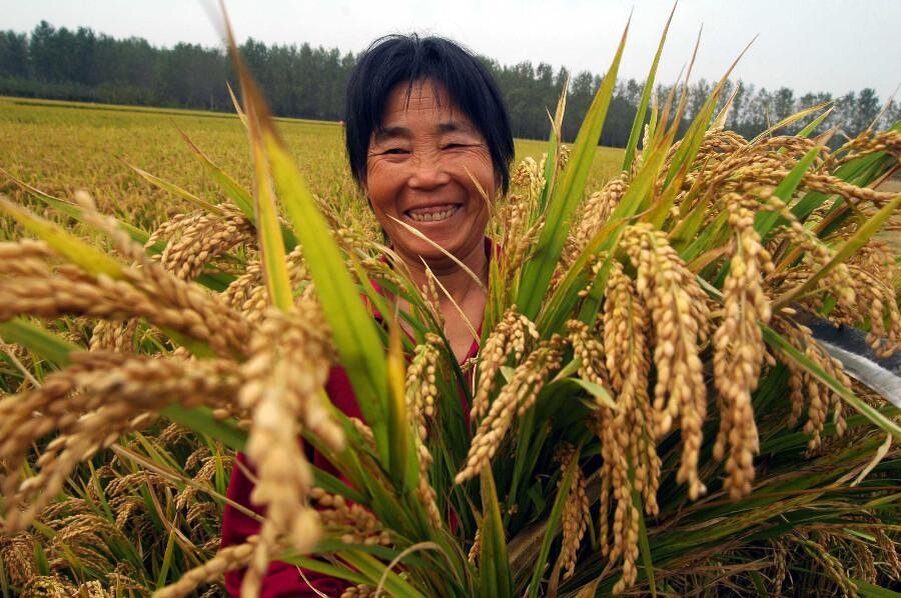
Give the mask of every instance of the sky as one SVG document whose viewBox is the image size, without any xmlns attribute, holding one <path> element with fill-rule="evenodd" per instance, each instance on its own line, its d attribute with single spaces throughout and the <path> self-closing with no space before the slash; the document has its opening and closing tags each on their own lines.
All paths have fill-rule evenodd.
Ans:
<svg viewBox="0 0 901 598">
<path fill-rule="evenodd" d="M 357 53 L 382 34 L 418 32 L 447 36 L 503 64 L 548 62 L 556 70 L 562 65 L 574 73 L 584 70 L 599 74 L 607 70 L 631 11 L 632 22 L 620 72 L 622 78 L 644 79 L 672 4 L 671 0 L 558 0 L 554 1 L 400 0 L 226 0 L 226 5 L 239 41 L 250 37 L 268 44 L 303 43 Z M 691 80 L 720 78 L 747 44 L 755 40 L 734 71 L 733 77 L 772 90 L 782 86 L 793 88 L 798 96 L 808 91 L 827 91 L 836 96 L 872 86 L 883 101 L 893 94 L 901 99 L 901 34 L 901 0 L 682 0 L 677 6 L 657 80 L 671 84 L 688 62 L 700 30 L 701 43 Z M 0 0 L 0 30 L 30 31 L 43 19 L 58 27 L 86 26 L 115 37 L 141 36 L 157 46 L 171 46 L 182 41 L 212 46 L 223 43 L 213 18 L 219 12 L 213 0 Z"/>
</svg>

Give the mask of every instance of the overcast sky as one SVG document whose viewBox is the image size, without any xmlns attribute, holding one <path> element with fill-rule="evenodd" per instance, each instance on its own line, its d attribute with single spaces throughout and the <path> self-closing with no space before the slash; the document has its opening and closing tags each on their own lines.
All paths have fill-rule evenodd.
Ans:
<svg viewBox="0 0 901 598">
<path fill-rule="evenodd" d="M 357 52 L 378 36 L 393 32 L 425 32 L 448 36 L 506 65 L 526 60 L 597 73 L 606 71 L 630 11 L 635 10 L 620 76 L 644 79 L 672 2 L 668 0 L 564 0 L 540 2 L 533 0 L 482 2 L 475 0 L 330 0 L 226 0 L 238 39 L 249 37 L 268 43 L 306 43 Z M 872 86 L 883 100 L 895 93 L 901 81 L 901 0 L 681 0 L 676 12 L 661 65 L 659 81 L 672 82 L 687 62 L 698 31 L 703 26 L 700 51 L 692 78 L 718 78 L 754 35 L 758 37 L 732 77 L 772 89 L 788 85 L 799 95 L 807 91 L 828 91 L 836 95 Z M 171 46 L 181 40 L 211 46 L 221 43 L 210 16 L 212 1 L 199 0 L 0 0 L 0 29 L 30 31 L 43 18 L 58 27 L 86 26 L 117 37 L 140 36 L 157 45 Z"/>
</svg>

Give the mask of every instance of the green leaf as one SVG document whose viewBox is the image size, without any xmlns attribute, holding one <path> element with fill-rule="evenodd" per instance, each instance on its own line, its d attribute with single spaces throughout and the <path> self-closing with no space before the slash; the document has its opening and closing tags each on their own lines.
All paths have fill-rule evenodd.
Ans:
<svg viewBox="0 0 901 598">
<path fill-rule="evenodd" d="M 826 110 L 807 125 L 796 135 L 799 137 L 806 138 L 810 136 L 819 126 L 834 110 L 834 106 Z M 822 108 L 827 104 L 823 103 L 814 108 Z"/>
<path fill-rule="evenodd" d="M 401 331 L 399 323 L 389 319 L 390 337 L 387 364 L 388 390 L 388 406 L 387 429 L 389 444 L 389 471 L 396 486 L 404 491 L 411 490 L 418 473 L 418 468 L 410 466 L 415 455 L 412 445 L 411 427 L 406 405 L 404 356 L 401 343 Z"/>
<path fill-rule="evenodd" d="M 562 124 L 565 108 L 569 81 L 567 79 L 558 101 L 549 136 L 544 173 L 545 185 L 538 199 L 538 210 L 542 213 L 546 210 L 547 202 L 552 192 L 556 182 L 557 168 L 562 141 Z"/>
<path fill-rule="evenodd" d="M 806 173 L 822 150 L 822 146 L 816 146 L 809 151 L 792 169 L 774 190 L 773 194 L 787 204 L 790 202 L 792 196 Z M 787 221 L 778 212 L 761 212 L 754 226 L 762 239 L 766 239 L 773 228 Z"/>
<path fill-rule="evenodd" d="M 641 495 L 638 491 L 632 490 L 632 500 L 639 513 L 639 546 L 645 575 L 648 581 L 652 597 L 656 598 L 657 594 L 655 575 L 650 545 L 648 537 Z"/>
<path fill-rule="evenodd" d="M 365 552 L 357 550 L 340 551 L 340 557 L 368 578 L 370 584 L 376 586 L 381 582 L 384 575 L 384 583 L 383 587 L 389 595 L 416 598 L 426 598 L 417 589 L 394 571 L 388 571 L 384 564 Z"/>
<path fill-rule="evenodd" d="M 254 200 L 250 193 L 208 158 L 204 152 L 192 141 L 184 131 L 177 129 L 180 134 L 195 156 L 227 196 L 245 215 L 250 221 L 255 222 Z"/>
<path fill-rule="evenodd" d="M 342 579 L 358 585 L 369 585 L 370 579 L 346 567 L 338 567 L 319 560 L 287 554 L 278 556 L 280 561 L 298 566 L 304 570 L 323 574 L 333 578 Z"/>
<path fill-rule="evenodd" d="M 265 279 L 270 303 L 284 313 L 292 311 L 294 306 L 292 287 L 288 271 L 284 243 L 281 233 L 268 161 L 259 135 L 252 135 L 252 150 L 255 168 L 255 208 L 257 229 L 264 268 Z M 253 119 L 250 119 L 252 129 L 256 126 Z"/>
<path fill-rule="evenodd" d="M 169 530 L 168 537 L 162 558 L 162 562 L 157 576 L 156 585 L 157 590 L 165 586 L 168 573 L 173 561 L 173 554 L 175 547 L 175 541 L 176 527 L 172 526 Z"/>
<path fill-rule="evenodd" d="M 479 559 L 480 565 L 480 596 L 484 598 L 504 598 L 512 596 L 512 579 L 509 564 L 504 526 L 500 511 L 500 505 L 490 464 L 484 467 L 480 476 L 482 507 L 482 524 L 480 528 L 480 537 L 481 547 Z"/>
<path fill-rule="evenodd" d="M 114 279 L 120 279 L 123 274 L 123 265 L 108 255 L 95 248 L 56 224 L 40 217 L 25 208 L 15 204 L 5 197 L 0 196 L 0 209 L 16 220 L 27 230 L 50 245 L 54 249 L 70 261 L 92 275 L 106 275 Z"/>
<path fill-rule="evenodd" d="M 861 595 L 867 598 L 901 598 L 901 593 L 873 584 L 857 578 L 851 578 L 851 582 L 856 586 Z"/>
<path fill-rule="evenodd" d="M 189 408 L 178 404 L 172 404 L 162 409 L 160 414 L 198 433 L 203 434 L 221 442 L 226 446 L 236 451 L 243 451 L 247 440 L 247 433 L 239 428 L 233 420 L 222 421 L 214 417 L 211 409 L 204 407 Z"/>
<path fill-rule="evenodd" d="M 182 136 L 191 148 L 195 155 L 233 204 L 241 210 L 251 223 L 256 224 L 256 218 L 254 208 L 254 201 L 252 195 L 230 176 L 216 165 L 189 139 L 185 133 L 179 130 Z M 286 226 L 281 226 L 281 233 L 284 241 L 285 251 L 291 251 L 297 244 L 297 240 L 293 232 Z"/>
<path fill-rule="evenodd" d="M 353 386 L 365 419 L 372 428 L 382 457 L 387 464 L 388 452 L 384 430 L 387 407 L 387 371 L 382 342 L 372 315 L 361 299 L 359 292 L 346 267 L 340 251 L 323 216 L 318 210 L 314 199 L 286 151 L 281 146 L 271 131 L 267 131 L 265 138 L 274 180 L 288 217 L 299 237 L 304 250 L 304 255 L 325 315 L 329 323 L 340 358 Z"/>
<path fill-rule="evenodd" d="M 607 407 L 615 410 L 619 409 L 608 390 L 599 384 L 580 378 L 574 377 L 569 379 L 576 383 L 587 391 L 596 399 Z"/>
<path fill-rule="evenodd" d="M 788 116 L 765 130 L 756 136 L 750 143 L 754 144 L 769 136 L 774 132 L 797 122 L 822 109 L 825 103 L 821 103 L 809 107 Z"/>
<path fill-rule="evenodd" d="M 143 178 L 155 186 L 187 201 L 195 206 L 214 214 L 221 216 L 225 214 L 221 208 L 200 198 L 177 185 L 164 180 L 128 162 L 123 160 L 125 164 Z"/>
<path fill-rule="evenodd" d="M 635 150 L 644 125 L 644 121 L 653 87 L 659 62 L 676 6 L 675 2 L 660 38 L 656 53 L 654 58 L 641 95 L 626 147 L 622 170 L 629 171 L 633 162 Z"/>
<path fill-rule="evenodd" d="M 15 177 L 4 169 L 0 168 L 0 172 L 11 180 L 23 190 L 38 199 L 42 201 L 60 213 L 73 218 L 79 221 L 83 219 L 83 211 L 81 207 L 69 201 L 64 200 L 48 194 L 34 187 Z M 118 226 L 127 232 L 132 239 L 144 245 L 150 237 L 149 233 L 126 222 L 121 221 L 117 221 Z"/>
<path fill-rule="evenodd" d="M 58 212 L 79 221 L 83 221 L 83 211 L 81 207 L 75 204 L 48 194 L 18 179 L 0 167 L 0 172 L 9 178 L 17 185 L 29 194 L 42 201 Z M 222 292 L 234 278 L 222 272 L 204 272 L 198 276 L 197 282 L 217 292 Z M 132 239 L 145 246 L 150 236 L 148 232 L 125 221 L 117 220 L 118 227 L 125 231 Z M 144 248 L 149 255 L 159 255 L 165 248 L 165 244 L 158 241 L 152 245 Z M 219 208 L 213 206 L 220 214 Z"/>
<path fill-rule="evenodd" d="M 569 231 L 569 220 L 574 209 L 581 203 L 591 163 L 597 152 L 597 146 L 609 106 L 613 95 L 615 82 L 629 27 L 627 23 L 612 64 L 603 79 L 581 126 L 559 188 L 555 190 L 548 204 L 546 219 L 532 257 L 525 265 L 516 303 L 523 314 L 533 320 L 537 315 L 558 262 Z"/>
<path fill-rule="evenodd" d="M 542 575 L 546 567 L 551 545 L 558 532 L 566 500 L 570 491 L 577 470 L 579 466 L 578 458 L 572 458 L 559 485 L 555 500 L 547 520 L 545 533 L 536 559 L 532 577 L 528 590 L 529 598 L 537 598 Z"/>
<path fill-rule="evenodd" d="M 371 313 L 364 304 L 347 268 L 327 222 L 274 127 L 267 105 L 232 42 L 230 48 L 241 83 L 244 106 L 253 144 L 265 157 L 274 185 L 295 233 L 299 235 L 306 260 L 341 362 L 350 380 L 365 420 L 372 428 L 381 461 L 387 466 L 389 459 L 386 416 L 388 398 L 386 361 L 380 335 Z"/>
<path fill-rule="evenodd" d="M 84 348 L 70 342 L 48 331 L 39 324 L 20 318 L 0 323 L 0 336 L 7 342 L 18 344 L 28 349 L 43 359 L 52 363 L 59 367 L 65 367 L 70 361 L 70 354 L 74 352 L 83 351 Z"/>
</svg>

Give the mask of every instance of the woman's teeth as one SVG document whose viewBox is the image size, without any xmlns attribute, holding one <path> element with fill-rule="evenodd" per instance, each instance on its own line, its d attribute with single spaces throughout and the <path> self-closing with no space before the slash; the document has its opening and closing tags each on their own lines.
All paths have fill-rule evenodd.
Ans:
<svg viewBox="0 0 901 598">
<path fill-rule="evenodd" d="M 412 220 L 419 222 L 429 222 L 445 220 L 451 217 L 457 210 L 459 206 L 448 206 L 446 207 L 434 207 L 409 210 L 408 214 Z"/>
</svg>

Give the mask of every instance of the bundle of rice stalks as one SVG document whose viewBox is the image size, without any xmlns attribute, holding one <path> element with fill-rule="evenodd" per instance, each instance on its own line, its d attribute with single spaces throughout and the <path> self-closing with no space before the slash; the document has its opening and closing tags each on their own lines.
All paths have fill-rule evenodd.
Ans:
<svg viewBox="0 0 901 598">
<path fill-rule="evenodd" d="M 108 236 L 115 252 L 107 254 L 5 199 L 0 206 L 39 239 L 0 244 L 0 335 L 27 348 L 54 371 L 35 385 L 0 400 L 0 461 L 4 462 L 2 528 L 6 537 L 19 538 L 57 495 L 77 465 L 160 414 L 247 453 L 258 469 L 253 503 L 268 510 L 260 534 L 200 565 L 158 595 L 181 595 L 233 568 L 248 567 L 244 590 L 254 596 L 268 561 L 276 558 L 349 581 L 355 594 L 519 596 L 718 591 L 872 593 L 901 581 L 897 552 L 901 466 L 899 411 L 874 389 L 851 377 L 807 324 L 822 321 L 865 329 L 874 352 L 889 356 L 901 341 L 895 257 L 875 235 L 901 204 L 901 195 L 874 188 L 899 167 L 901 128 L 865 133 L 833 152 L 810 134 L 820 122 L 818 106 L 749 141 L 721 128 L 728 106 L 716 115 L 720 85 L 678 141 L 685 100 L 655 102 L 644 125 L 657 62 L 655 58 L 620 174 L 595 194 L 586 194 L 585 182 L 613 89 L 625 36 L 571 149 L 560 144 L 561 100 L 544 162 L 520 165 L 513 192 L 497 210 L 491 235 L 506 248 L 492 263 L 480 354 L 468 374 L 457 364 L 433 305 L 434 290 L 415 288 L 389 249 L 330 226 L 281 143 L 261 95 L 236 56 L 256 176 L 253 195 L 208 164 L 234 206 L 201 206 L 205 213 L 178 218 L 150 236 L 99 214 L 88 197 L 59 205 Z M 321 389 L 332 365 L 342 365 L 361 403 L 365 424 L 334 410 Z M 100 319 L 89 347 L 75 346 L 25 317 L 54 318 L 66 314 Z M 300 436 L 335 465 L 345 482 L 311 465 L 295 439 Z M 780 127 L 810 116 L 815 119 L 796 136 L 777 136 Z M 472 405 L 472 430 L 467 429 L 459 396 Z M 370 305 L 386 316 L 384 328 L 372 319 Z M 30 469 L 33 444 L 41 453 Z"/>
</svg>

